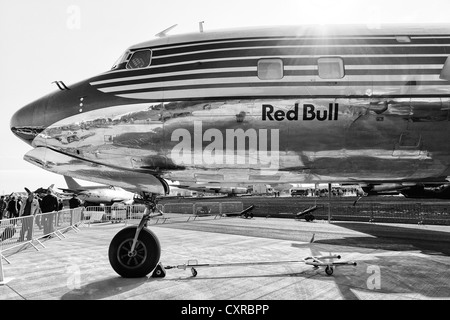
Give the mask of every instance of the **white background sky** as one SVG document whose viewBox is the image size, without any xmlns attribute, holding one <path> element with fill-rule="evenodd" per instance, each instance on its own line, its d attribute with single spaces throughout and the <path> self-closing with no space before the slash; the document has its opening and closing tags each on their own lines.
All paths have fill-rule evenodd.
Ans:
<svg viewBox="0 0 450 320">
<path fill-rule="evenodd" d="M 9 129 L 11 115 L 22 106 L 56 89 L 52 81 L 61 80 L 68 85 L 108 70 L 124 50 L 131 45 L 154 38 L 155 34 L 174 24 L 179 24 L 171 33 L 198 32 L 198 21 L 204 21 L 204 31 L 220 29 L 252 26 L 345 23 L 379 24 L 386 23 L 450 23 L 450 0 L 323 0 L 317 1 L 305 0 L 166 0 L 162 1 L 146 0 L 13 0 L 0 0 L 0 132 L 1 141 L 0 158 L 0 194 L 23 190 L 24 186 L 33 190 L 39 187 L 47 187 L 53 183 L 58 187 L 66 187 L 63 177 L 39 168 L 23 160 L 23 155 L 32 148 L 14 136 Z M 81 180 L 80 184 L 93 184 Z"/>
</svg>

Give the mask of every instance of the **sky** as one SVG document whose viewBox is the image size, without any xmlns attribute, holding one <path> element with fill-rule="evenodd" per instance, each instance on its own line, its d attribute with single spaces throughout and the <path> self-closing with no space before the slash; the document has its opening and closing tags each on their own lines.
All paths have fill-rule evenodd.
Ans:
<svg viewBox="0 0 450 320">
<path fill-rule="evenodd" d="M 23 160 L 23 155 L 32 148 L 13 135 L 9 128 L 11 116 L 21 107 L 55 90 L 54 80 L 62 80 L 68 85 L 109 70 L 126 48 L 134 44 L 153 39 L 155 34 L 173 25 L 178 24 L 169 34 L 199 32 L 199 21 L 204 21 L 203 26 L 204 31 L 241 27 L 279 25 L 362 23 L 375 26 L 386 23 L 449 23 L 450 1 L 446 0 L 401 0 L 323 0 L 319 1 L 289 0 L 274 1 L 270 0 L 166 0 L 162 1 L 146 0 L 16 0 L 12 1 L 0 0 L 0 107 L 2 111 L 0 118 L 1 149 L 0 154 L 0 194 L 8 194 L 12 192 L 24 192 L 24 186 L 32 190 L 53 184 L 57 187 L 66 187 L 63 177 L 37 167 Z M 96 185 L 90 182 L 78 180 L 83 185 Z"/>
</svg>

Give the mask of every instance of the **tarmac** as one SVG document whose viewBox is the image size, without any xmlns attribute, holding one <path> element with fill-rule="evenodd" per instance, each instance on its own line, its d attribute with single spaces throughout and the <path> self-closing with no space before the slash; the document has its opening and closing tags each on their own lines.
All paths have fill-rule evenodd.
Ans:
<svg viewBox="0 0 450 320">
<path fill-rule="evenodd" d="M 0 300 L 210 300 L 378 300 L 393 299 L 407 300 L 450 299 L 450 226 L 436 226 L 355 222 L 297 221 L 292 219 L 264 218 L 243 219 L 238 217 L 223 218 L 203 217 L 188 221 L 183 215 L 174 215 L 164 223 L 152 224 L 148 227 L 158 236 L 162 248 L 160 261 L 164 267 L 191 264 L 231 264 L 224 266 L 196 267 L 196 277 L 191 271 L 191 267 L 167 269 L 165 277 L 122 278 L 111 268 L 108 258 L 109 243 L 115 234 L 124 227 L 124 223 L 110 223 L 82 225 L 79 232 L 69 231 L 62 240 L 57 238 L 47 239 L 37 252 L 32 246 L 16 251 L 3 253 L 12 264 L 2 261 L 5 284 L 0 286 Z M 357 266 L 349 265 L 336 267 L 332 276 L 326 274 L 323 267 L 316 268 L 303 262 L 305 257 L 334 254 L 341 255 L 340 261 L 356 262 Z"/>
</svg>

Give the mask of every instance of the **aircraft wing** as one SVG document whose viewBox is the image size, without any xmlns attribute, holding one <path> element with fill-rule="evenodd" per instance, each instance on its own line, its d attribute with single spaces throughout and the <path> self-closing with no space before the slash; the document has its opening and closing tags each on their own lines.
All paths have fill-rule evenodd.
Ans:
<svg viewBox="0 0 450 320">
<path fill-rule="evenodd" d="M 186 189 L 201 189 L 205 191 L 212 190 L 220 190 L 221 187 L 219 186 L 215 186 L 201 185 L 197 185 L 193 184 L 195 185 L 174 185 L 174 187 L 177 186 L 175 187 Z"/>
<path fill-rule="evenodd" d="M 112 201 L 110 202 L 121 202 L 125 200 L 122 198 L 114 198 L 110 200 Z"/>
<path fill-rule="evenodd" d="M 228 183 L 210 182 L 206 183 L 190 182 L 183 181 L 179 185 L 174 184 L 170 185 L 181 189 L 185 189 L 194 191 L 214 193 L 234 194 L 238 194 L 247 193 L 248 188 L 246 185 L 239 183 L 232 184 Z"/>
<path fill-rule="evenodd" d="M 143 190 L 149 192 L 159 194 L 165 194 L 166 190 L 161 180 L 151 174 L 147 174 L 142 172 L 132 171 L 107 166 L 87 161 L 60 153 L 44 147 L 37 147 L 27 153 L 24 157 L 25 160 L 48 171 L 62 175 L 68 175 L 78 179 L 92 181 L 96 183 L 108 185 L 114 180 L 115 185 L 133 193 L 138 192 Z"/>
<path fill-rule="evenodd" d="M 73 189 L 61 188 L 57 188 L 60 190 L 66 193 L 79 193 L 85 191 L 84 189 L 76 189 L 78 190 Z"/>
<path fill-rule="evenodd" d="M 193 184 L 189 185 L 183 184 L 181 185 L 173 185 L 171 186 L 176 187 L 182 189 L 191 190 L 196 191 L 207 192 L 211 189 L 207 187 L 208 186 Z M 217 190 L 219 189 L 221 188 L 217 188 Z"/>
</svg>

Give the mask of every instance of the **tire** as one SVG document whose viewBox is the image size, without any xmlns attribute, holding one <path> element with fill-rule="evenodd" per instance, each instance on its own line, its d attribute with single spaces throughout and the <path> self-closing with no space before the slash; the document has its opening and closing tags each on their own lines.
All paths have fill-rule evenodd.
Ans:
<svg viewBox="0 0 450 320">
<path fill-rule="evenodd" d="M 327 266 L 325 269 L 326 274 L 329 276 L 330 276 L 332 275 L 334 270 L 333 271 L 333 267 Z"/>
<path fill-rule="evenodd" d="M 110 244 L 108 253 L 111 266 L 119 275 L 125 278 L 135 278 L 144 277 L 154 270 L 158 263 L 159 262 L 161 250 L 159 241 L 155 234 L 147 228 L 143 228 L 139 235 L 135 249 L 135 257 L 129 257 L 128 253 L 131 248 L 136 231 L 137 226 L 131 226 L 123 229 L 115 235 Z"/>
</svg>

